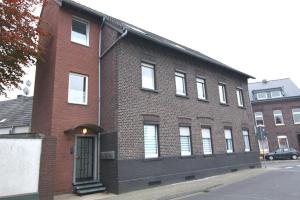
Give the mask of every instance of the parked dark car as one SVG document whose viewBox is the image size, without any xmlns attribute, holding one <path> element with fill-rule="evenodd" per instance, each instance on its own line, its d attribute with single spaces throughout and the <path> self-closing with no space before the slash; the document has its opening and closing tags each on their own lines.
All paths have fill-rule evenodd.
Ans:
<svg viewBox="0 0 300 200">
<path fill-rule="evenodd" d="M 265 158 L 269 160 L 282 159 L 291 159 L 295 160 L 298 159 L 299 155 L 300 155 L 298 151 L 292 148 L 280 148 L 276 150 L 267 154 L 266 154 Z"/>
</svg>

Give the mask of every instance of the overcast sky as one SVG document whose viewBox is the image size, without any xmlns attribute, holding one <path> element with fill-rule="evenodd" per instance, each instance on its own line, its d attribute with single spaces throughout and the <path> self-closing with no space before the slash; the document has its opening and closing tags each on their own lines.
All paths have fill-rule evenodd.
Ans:
<svg viewBox="0 0 300 200">
<path fill-rule="evenodd" d="M 266 79 L 270 80 L 290 77 L 300 88 L 300 0 L 204 0 L 150 0 L 146 1 L 142 0 L 75 0 L 94 9 L 122 20 L 167 38 L 196 50 L 239 70 L 247 73 L 257 78 L 256 80 L 248 80 L 251 82 Z M 29 72 L 25 79 L 34 79 L 34 67 Z M 20 91 L 9 92 L 9 98 L 14 98 Z"/>
</svg>

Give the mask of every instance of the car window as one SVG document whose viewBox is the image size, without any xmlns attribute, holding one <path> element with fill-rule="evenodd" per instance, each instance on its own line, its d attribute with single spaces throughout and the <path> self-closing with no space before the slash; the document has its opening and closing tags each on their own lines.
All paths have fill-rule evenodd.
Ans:
<svg viewBox="0 0 300 200">
<path fill-rule="evenodd" d="M 290 150 L 286 148 L 282 150 L 284 151 L 285 152 L 291 151 Z"/>
<path fill-rule="evenodd" d="M 278 149 L 274 152 L 279 153 L 283 152 L 282 151 L 282 149 Z"/>
</svg>

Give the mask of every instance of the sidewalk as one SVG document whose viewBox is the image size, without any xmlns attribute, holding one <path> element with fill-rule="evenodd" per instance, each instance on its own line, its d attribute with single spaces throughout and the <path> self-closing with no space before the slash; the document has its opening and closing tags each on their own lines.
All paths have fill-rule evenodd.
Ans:
<svg viewBox="0 0 300 200">
<path fill-rule="evenodd" d="M 75 196 L 58 196 L 54 199 L 56 200 L 98 200 L 102 199 L 109 200 L 161 200 L 176 199 L 182 196 L 189 194 L 205 192 L 209 192 L 209 190 L 236 182 L 238 182 L 252 177 L 257 176 L 272 169 L 265 169 L 261 168 L 259 169 L 249 169 L 231 173 L 195 180 L 172 184 L 170 185 L 155 187 L 131 192 L 119 195 L 115 195 L 106 193 L 102 194 L 101 193 L 89 195 L 81 197 Z"/>
</svg>

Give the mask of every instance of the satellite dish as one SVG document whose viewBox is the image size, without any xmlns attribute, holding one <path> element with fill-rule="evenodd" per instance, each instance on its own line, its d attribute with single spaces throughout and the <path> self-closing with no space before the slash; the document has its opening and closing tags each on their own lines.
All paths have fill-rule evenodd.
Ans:
<svg viewBox="0 0 300 200">
<path fill-rule="evenodd" d="M 31 86 L 31 82 L 32 81 L 28 80 L 27 79 L 26 84 L 29 88 Z"/>
<path fill-rule="evenodd" d="M 24 94 L 27 96 L 29 93 L 29 88 L 28 87 L 24 87 L 23 90 Z"/>
</svg>

